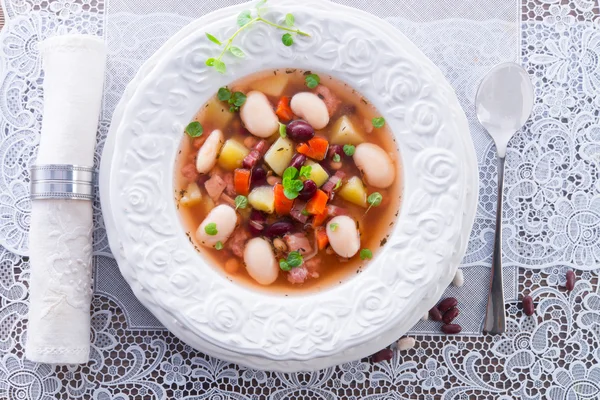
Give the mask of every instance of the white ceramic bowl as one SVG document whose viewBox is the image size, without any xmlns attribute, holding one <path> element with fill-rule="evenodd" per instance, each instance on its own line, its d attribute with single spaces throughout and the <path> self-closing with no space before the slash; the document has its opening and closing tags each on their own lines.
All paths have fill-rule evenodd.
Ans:
<svg viewBox="0 0 600 400">
<path fill-rule="evenodd" d="M 408 40 L 388 24 L 371 15 L 332 3 L 320 1 L 302 3 L 284 0 L 269 8 L 266 18 L 281 21 L 286 12 L 293 12 L 298 26 L 312 34 L 311 38 L 299 38 L 291 48 L 280 45 L 281 32 L 260 24 L 239 35 L 236 43 L 248 54 L 244 60 L 227 59 L 228 73 L 222 76 L 204 66 L 205 59 L 215 54 L 215 46 L 205 38 L 206 31 L 224 38 L 234 31 L 237 13 L 252 6 L 247 4 L 220 10 L 195 21 L 172 38 L 144 65 L 126 92 L 115 113 L 101 165 L 101 199 L 111 248 L 125 277 L 142 303 L 171 331 L 192 346 L 211 355 L 256 368 L 286 371 L 317 369 L 369 355 L 407 331 L 436 302 L 453 277 L 464 252 L 473 221 L 477 193 L 476 162 L 466 120 L 453 91 L 439 70 Z M 403 161 L 404 197 L 398 223 L 388 242 L 363 273 L 328 291 L 302 296 L 281 297 L 235 285 L 224 278 L 199 255 L 188 241 L 176 211 L 173 193 L 173 167 L 183 129 L 204 102 L 222 86 L 242 76 L 267 68 L 296 67 L 329 73 L 355 87 L 377 107 L 396 136 Z"/>
</svg>

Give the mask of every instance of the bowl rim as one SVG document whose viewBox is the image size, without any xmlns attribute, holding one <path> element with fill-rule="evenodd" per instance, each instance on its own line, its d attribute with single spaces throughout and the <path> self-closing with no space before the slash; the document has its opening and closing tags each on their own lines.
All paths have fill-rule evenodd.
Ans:
<svg viewBox="0 0 600 400">
<path fill-rule="evenodd" d="M 132 81 L 132 85 L 137 85 L 130 91 L 129 86 L 122 100 L 119 104 L 118 108 L 122 107 L 125 109 L 121 109 L 122 112 L 126 112 L 128 107 L 125 107 L 129 101 L 129 104 L 132 100 L 131 96 L 132 92 L 135 96 L 135 92 L 139 89 L 139 84 L 144 82 L 140 81 L 151 79 L 154 76 L 160 75 L 157 71 L 157 66 L 160 67 L 160 59 L 157 64 L 154 55 L 147 63 L 148 67 L 140 69 L 136 78 Z M 124 275 L 130 284 L 134 289 L 134 291 L 140 300 L 147 306 L 150 304 L 157 305 L 151 301 L 149 301 L 146 297 L 148 291 L 141 286 L 134 276 L 129 275 L 130 267 L 125 266 L 124 262 L 120 261 L 119 265 Z M 289 357 L 289 353 L 283 357 L 267 357 L 268 359 L 281 360 L 279 361 L 290 360 L 306 361 L 316 357 L 324 357 L 350 349 L 354 345 L 350 344 L 345 346 L 342 348 L 335 348 L 333 354 L 332 352 L 320 354 L 315 354 L 315 352 L 305 353 L 307 355 L 304 357 Z M 464 249 L 465 245 L 463 245 L 463 250 L 453 251 L 453 255 L 451 265 L 447 268 L 452 272 L 451 274 L 447 273 L 445 279 L 448 284 L 454 274 L 453 272 L 456 268 L 455 264 L 457 264 L 464 253 Z M 219 12 L 215 12 L 214 16 L 217 23 L 223 21 L 219 19 L 221 15 L 225 15 L 230 13 L 231 11 L 244 9 L 248 5 L 246 4 L 237 6 L 233 6 L 226 9 L 219 10 Z M 186 32 L 194 31 L 193 26 L 187 25 L 189 26 L 184 28 L 179 34 L 177 34 L 166 43 L 157 54 L 161 52 L 163 48 L 168 48 L 178 37 Z M 175 318 L 176 320 L 174 324 L 173 323 L 169 324 L 175 326 L 175 328 L 170 329 L 179 336 L 185 336 L 180 334 L 176 331 L 186 330 L 184 325 L 182 326 L 180 318 Z M 463 120 L 463 126 L 466 126 L 466 131 L 463 131 L 468 133 L 468 125 L 466 125 L 466 118 L 462 112 L 459 105 L 457 109 L 452 110 L 456 113 L 456 117 Z M 379 24 L 382 21 L 375 17 L 365 13 L 352 9 L 351 13 L 361 14 L 360 15 L 361 18 L 368 16 L 368 18 L 377 20 Z M 109 204 L 111 203 L 109 198 L 107 198 L 107 188 L 102 193 L 102 203 L 104 208 L 105 204 Z M 105 172 L 102 174 L 106 179 L 106 167 L 110 170 L 111 166 L 110 165 L 106 166 L 105 159 L 108 163 L 108 158 L 103 156 L 102 165 L 102 170 Z M 109 237 L 110 243 L 116 258 L 118 252 L 120 256 L 124 256 L 120 251 L 114 251 L 120 248 L 113 245 L 114 240 L 110 240 L 110 234 Z M 402 35 L 394 29 L 390 24 L 384 23 L 383 25 L 389 29 L 393 31 L 396 35 Z M 437 72 L 440 77 L 441 74 L 433 64 L 429 61 L 430 65 L 428 67 L 433 69 L 433 72 Z M 452 90 L 445 80 L 442 81 L 445 82 L 447 87 L 446 89 L 450 89 L 452 95 L 456 101 L 456 105 L 458 103 Z M 435 292 L 439 292 L 446 287 L 442 284 L 440 290 L 440 285 L 436 285 Z M 431 298 L 429 302 L 435 302 L 437 299 L 434 294 L 432 297 L 430 292 L 430 295 L 425 297 Z M 347 7 L 340 6 L 338 5 L 328 4 L 327 7 L 331 6 L 332 8 L 340 7 L 343 9 L 348 9 Z M 202 19 L 190 24 L 196 27 L 201 24 Z M 118 124 L 116 128 L 119 132 L 116 134 L 122 134 L 121 124 Z M 122 118 L 122 113 L 115 112 L 115 118 Z M 374 269 L 374 264 L 376 260 L 372 260 L 371 264 L 368 270 Z M 473 222 L 465 224 L 468 226 L 467 229 L 469 233 Z M 185 41 L 180 41 L 178 44 L 180 48 L 185 45 Z M 271 8 L 276 10 L 281 7 L 281 3 Z M 224 347 L 218 343 L 213 343 L 217 347 L 223 349 Z M 370 340 L 376 336 L 377 336 L 378 332 L 375 332 L 372 337 L 364 340 Z M 373 105 L 381 111 L 383 111 L 381 106 L 375 104 Z M 248 352 L 247 355 L 253 355 L 260 356 L 254 352 Z M 401 156 L 404 158 L 404 150 L 400 149 Z M 115 135 L 109 135 L 109 140 L 117 136 Z M 402 211 L 397 219 L 402 220 Z M 161 321 L 167 325 L 163 320 L 165 318 L 161 318 L 157 315 Z M 117 177 L 113 175 L 113 181 L 116 181 Z M 203 31 L 197 34 L 203 36 Z M 323 6 L 323 2 L 319 2 L 319 5 Z M 331 291 L 328 290 L 322 293 L 327 293 Z M 129 99 L 125 100 L 129 93 Z M 173 318 L 172 315 L 166 318 Z M 111 131 L 113 131 L 113 127 L 111 125 Z M 461 240 L 456 240 L 460 244 Z M 471 141 L 470 146 L 472 148 L 472 143 Z M 466 147 L 468 148 L 469 146 L 467 143 Z M 174 165 L 173 161 L 170 165 Z M 172 189 L 172 185 L 168 187 Z M 177 49 L 177 44 L 174 48 Z M 150 73 L 147 72 L 150 68 Z M 397 131 L 394 131 L 395 136 Z M 476 187 L 474 192 L 477 192 Z M 401 208 L 404 209 L 404 204 Z M 453 242 L 452 247 L 455 247 Z M 351 357 L 356 359 L 356 356 Z M 334 76 L 336 74 L 330 73 Z M 235 79 L 240 78 L 239 77 L 233 78 Z M 359 88 L 362 93 L 363 90 Z M 402 40 L 407 41 L 405 38 Z M 209 18 L 209 15 L 205 16 Z M 311 69 L 315 69 L 313 66 Z M 105 182 L 107 181 L 101 178 Z M 107 231 L 109 230 L 107 225 Z M 345 10 L 349 13 L 350 11 Z M 208 268 L 213 269 L 209 266 Z M 422 58 L 424 56 L 421 54 Z M 464 243 L 464 238 L 462 240 Z M 173 322 L 172 320 L 168 322 Z M 464 233 L 462 236 L 465 236 Z M 153 313 L 156 315 L 156 312 Z M 410 44 L 414 47 L 414 45 Z M 468 237 L 467 233 L 466 237 Z M 147 301 L 143 301 L 143 299 Z M 205 348 L 201 348 L 202 350 Z M 125 103 L 122 102 L 125 101 Z M 196 341 L 193 342 L 196 343 Z M 386 26 L 385 25 L 390 25 Z"/>
</svg>

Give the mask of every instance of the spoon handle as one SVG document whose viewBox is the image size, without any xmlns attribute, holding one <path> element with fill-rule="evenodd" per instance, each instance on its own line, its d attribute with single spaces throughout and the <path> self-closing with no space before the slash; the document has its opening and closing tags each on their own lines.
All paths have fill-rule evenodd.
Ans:
<svg viewBox="0 0 600 400">
<path fill-rule="evenodd" d="M 503 188 L 505 157 L 498 157 L 498 188 L 495 232 L 493 256 L 491 267 L 491 278 L 486 317 L 484 325 L 484 331 L 493 334 L 501 334 L 505 332 L 505 306 L 503 289 L 502 266 L 502 232 Z"/>
</svg>

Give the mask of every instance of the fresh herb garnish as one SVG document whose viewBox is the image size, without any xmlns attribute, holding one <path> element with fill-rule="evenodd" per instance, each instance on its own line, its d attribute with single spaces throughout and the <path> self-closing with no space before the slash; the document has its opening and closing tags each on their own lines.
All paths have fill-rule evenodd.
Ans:
<svg viewBox="0 0 600 400">
<path fill-rule="evenodd" d="M 329 227 L 332 232 L 335 232 L 337 229 L 339 225 L 338 223 L 333 223 L 329 224 Z"/>
<path fill-rule="evenodd" d="M 279 122 L 279 133 L 282 138 L 288 137 L 287 136 L 287 130 L 286 125 Z"/>
<path fill-rule="evenodd" d="M 218 73 L 226 73 L 226 66 L 222 59 L 227 52 L 237 57 L 245 57 L 244 52 L 238 47 L 231 45 L 234 40 L 242 31 L 255 23 L 264 23 L 273 27 L 287 32 L 282 37 L 282 43 L 287 46 L 291 46 L 294 41 L 293 34 L 304 36 L 309 36 L 311 35 L 294 27 L 295 19 L 293 15 L 289 13 L 285 15 L 284 25 L 277 24 L 263 18 L 262 14 L 264 10 L 263 7 L 267 0 L 260 0 L 257 4 L 254 11 L 250 10 L 245 10 L 240 13 L 237 18 L 237 24 L 239 27 L 226 41 L 220 41 L 213 35 L 206 33 L 207 38 L 213 43 L 221 47 L 221 52 L 215 57 L 208 58 L 205 63 L 208 66 L 214 68 Z"/>
<path fill-rule="evenodd" d="M 289 271 L 293 268 L 299 267 L 303 262 L 303 258 L 301 254 L 297 251 L 292 251 L 287 255 L 287 260 L 283 260 L 283 259 L 279 261 L 280 267 L 283 271 Z"/>
<path fill-rule="evenodd" d="M 360 256 L 361 260 L 370 259 L 372 259 L 372 252 L 370 249 L 364 248 L 366 249 L 361 249 L 360 254 Z"/>
<path fill-rule="evenodd" d="M 340 155 L 336 153 L 335 155 L 334 153 L 333 160 L 335 162 L 340 162 L 341 160 L 341 159 Z"/>
<path fill-rule="evenodd" d="M 302 209 L 301 212 L 301 214 L 305 216 L 309 216 L 310 214 L 306 209 Z"/>
<path fill-rule="evenodd" d="M 336 184 L 333 189 L 335 191 L 339 189 L 342 185 L 342 181 L 340 178 Z"/>
<path fill-rule="evenodd" d="M 381 194 L 379 192 L 375 192 L 368 196 L 367 201 L 369 205 L 368 209 L 366 210 L 365 215 L 371 208 L 372 207 L 378 207 L 381 203 L 383 198 Z"/>
<path fill-rule="evenodd" d="M 244 209 L 246 208 L 248 204 L 248 200 L 246 196 L 241 195 L 237 195 L 239 196 L 236 196 L 235 201 L 236 210 L 239 208 Z"/>
<path fill-rule="evenodd" d="M 299 176 L 302 178 L 303 177 L 308 179 L 310 177 L 312 170 L 312 166 L 302 166 L 300 170 Z"/>
<path fill-rule="evenodd" d="M 199 122 L 195 121 L 188 124 L 185 129 L 185 133 L 189 136 L 193 138 L 195 138 L 201 136 L 203 132 L 203 128 L 201 124 Z"/>
<path fill-rule="evenodd" d="M 303 189 L 304 185 L 302 181 L 299 178 L 298 180 L 299 174 L 298 170 L 294 167 L 289 167 L 284 171 L 282 183 L 284 190 L 284 194 L 288 199 L 292 200 L 298 197 L 300 191 Z"/>
<path fill-rule="evenodd" d="M 376 128 L 380 128 L 384 126 L 385 124 L 385 119 L 382 117 L 377 117 L 372 119 L 372 125 Z"/>
<path fill-rule="evenodd" d="M 215 249 L 218 250 L 222 250 L 223 248 L 224 247 L 222 242 L 220 241 L 218 241 L 215 245 Z"/>
<path fill-rule="evenodd" d="M 217 93 L 217 98 L 222 101 L 227 102 L 230 106 L 230 111 L 233 112 L 238 111 L 241 106 L 245 103 L 247 97 L 244 93 L 240 92 L 232 92 L 226 87 L 220 87 Z"/>
<path fill-rule="evenodd" d="M 307 87 L 312 89 L 316 87 L 320 82 L 320 77 L 316 74 L 310 74 L 305 76 L 305 83 Z"/>
<path fill-rule="evenodd" d="M 211 236 L 215 236 L 218 232 L 216 223 L 210 223 L 206 225 L 204 230 L 205 230 L 206 233 Z"/>
<path fill-rule="evenodd" d="M 291 34 L 290 33 L 286 33 L 282 35 L 282 42 L 284 45 L 289 47 L 290 46 L 293 44 L 293 38 Z"/>
<path fill-rule="evenodd" d="M 350 144 L 347 144 L 343 146 L 343 150 L 346 155 L 349 156 L 353 156 L 355 152 L 355 146 Z"/>
</svg>

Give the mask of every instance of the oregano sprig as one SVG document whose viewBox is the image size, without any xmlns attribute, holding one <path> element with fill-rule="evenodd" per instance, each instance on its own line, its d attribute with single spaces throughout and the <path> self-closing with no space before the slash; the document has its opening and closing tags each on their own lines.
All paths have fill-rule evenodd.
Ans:
<svg viewBox="0 0 600 400">
<path fill-rule="evenodd" d="M 255 11 L 255 17 L 252 10 L 245 10 L 240 13 L 237 18 L 238 29 L 233 33 L 231 37 L 224 41 L 219 40 L 217 37 L 209 33 L 206 33 L 208 40 L 223 48 L 217 57 L 211 57 L 206 60 L 205 64 L 210 67 L 214 68 L 218 72 L 224 74 L 226 71 L 226 66 L 223 60 L 224 55 L 229 53 L 236 57 L 241 58 L 245 57 L 243 50 L 231 44 L 238 34 L 255 23 L 264 23 L 286 32 L 282 36 L 281 42 L 286 46 L 291 46 L 294 42 L 293 34 L 310 37 L 311 35 L 294 27 L 295 19 L 291 13 L 286 14 L 284 22 L 285 25 L 280 25 L 263 18 L 261 14 L 264 10 L 264 6 L 267 0 L 261 0 L 256 4 Z"/>
</svg>

